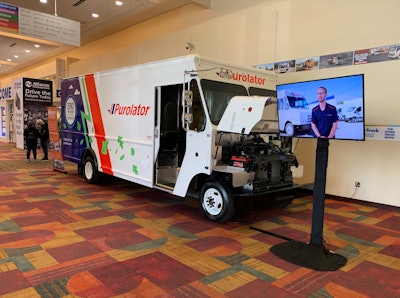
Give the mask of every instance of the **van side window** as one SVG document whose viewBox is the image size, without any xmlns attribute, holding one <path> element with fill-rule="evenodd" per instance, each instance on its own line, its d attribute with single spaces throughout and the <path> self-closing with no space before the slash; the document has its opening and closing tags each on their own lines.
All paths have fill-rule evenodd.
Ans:
<svg viewBox="0 0 400 298">
<path fill-rule="evenodd" d="M 197 81 L 194 78 L 190 83 L 190 89 L 193 93 L 193 100 L 191 110 L 191 114 L 192 112 L 193 120 L 191 124 L 190 122 L 189 128 L 190 130 L 203 131 L 205 128 L 205 123 L 206 119 L 203 107 L 202 106 L 201 98 Z"/>
</svg>

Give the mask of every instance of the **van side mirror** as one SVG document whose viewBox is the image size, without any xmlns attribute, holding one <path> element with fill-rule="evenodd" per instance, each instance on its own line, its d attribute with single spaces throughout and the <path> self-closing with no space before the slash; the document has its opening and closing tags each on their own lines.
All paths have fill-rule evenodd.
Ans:
<svg viewBox="0 0 400 298">
<path fill-rule="evenodd" d="M 193 116 L 191 112 L 191 108 L 193 103 L 193 92 L 190 90 L 184 90 L 183 95 L 183 100 L 182 104 L 184 109 L 182 116 L 183 127 L 185 131 L 189 130 L 189 127 L 190 125 L 193 121 Z"/>
<path fill-rule="evenodd" d="M 193 121 L 193 115 L 190 113 L 184 113 L 184 123 L 187 124 L 191 124 Z"/>
</svg>

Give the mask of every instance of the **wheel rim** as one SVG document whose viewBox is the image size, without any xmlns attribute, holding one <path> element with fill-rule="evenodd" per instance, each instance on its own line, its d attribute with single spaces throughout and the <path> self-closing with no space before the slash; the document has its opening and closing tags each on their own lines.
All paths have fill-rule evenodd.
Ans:
<svg viewBox="0 0 400 298">
<path fill-rule="evenodd" d="M 205 191 L 203 198 L 203 206 L 205 211 L 212 215 L 216 215 L 220 214 L 223 208 L 223 199 L 221 193 L 215 188 L 210 188 Z"/>
<path fill-rule="evenodd" d="M 93 176 L 93 167 L 91 163 L 90 162 L 86 162 L 85 165 L 85 169 L 84 167 L 85 172 L 85 176 L 89 181 Z"/>
</svg>

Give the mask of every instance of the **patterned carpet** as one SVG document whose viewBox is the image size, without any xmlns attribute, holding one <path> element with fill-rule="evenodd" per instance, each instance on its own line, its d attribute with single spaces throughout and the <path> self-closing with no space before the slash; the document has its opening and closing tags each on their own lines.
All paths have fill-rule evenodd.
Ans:
<svg viewBox="0 0 400 298">
<path fill-rule="evenodd" d="M 269 251 L 270 247 L 286 241 L 250 228 L 254 227 L 304 242 L 309 239 L 312 197 L 307 193 L 297 198 L 287 209 L 277 209 L 255 200 L 238 211 L 233 220 L 223 224 L 216 224 L 203 217 L 196 200 L 178 198 L 162 192 L 114 179 L 102 185 L 88 185 L 77 173 L 75 166 L 67 163 L 68 174 L 53 171 L 51 161 L 26 163 L 24 150 L 16 149 L 14 144 L 0 143 L 0 297 L 384 297 L 400 297 L 400 221 L 399 208 L 329 197 L 326 201 L 324 234 L 326 247 L 346 257 L 349 262 L 337 271 L 321 272 L 297 266 L 280 259 Z"/>
</svg>

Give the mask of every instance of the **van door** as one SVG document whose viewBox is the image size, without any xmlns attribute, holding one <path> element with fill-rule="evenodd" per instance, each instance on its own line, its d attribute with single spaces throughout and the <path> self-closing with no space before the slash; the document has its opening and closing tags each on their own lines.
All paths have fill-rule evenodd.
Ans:
<svg viewBox="0 0 400 298">
<path fill-rule="evenodd" d="M 156 107 L 155 132 L 155 185 L 168 190 L 172 191 L 176 182 L 179 169 L 182 162 L 185 151 L 185 132 L 182 127 L 182 123 L 180 117 L 182 113 L 182 109 L 180 105 L 183 87 L 182 84 L 176 85 L 160 86 L 156 88 Z"/>
<path fill-rule="evenodd" d="M 197 174 L 203 173 L 209 175 L 212 171 L 212 155 L 211 151 L 213 147 L 214 137 L 213 139 L 212 129 L 201 95 L 197 78 L 192 78 L 188 85 L 188 89 L 192 92 L 193 98 L 190 106 L 185 108 L 190 112 L 190 119 L 188 122 L 186 134 L 186 149 L 185 154 L 175 187 L 172 193 L 179 196 L 185 196 L 191 181 Z"/>
</svg>

